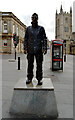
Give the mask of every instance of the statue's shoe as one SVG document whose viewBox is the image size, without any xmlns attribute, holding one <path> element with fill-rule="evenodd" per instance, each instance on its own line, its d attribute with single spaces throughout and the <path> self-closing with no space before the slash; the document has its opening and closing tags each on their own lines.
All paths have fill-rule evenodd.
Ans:
<svg viewBox="0 0 75 120">
<path fill-rule="evenodd" d="M 26 84 L 29 84 L 33 81 L 28 79 L 27 79 L 26 82 Z"/>
</svg>

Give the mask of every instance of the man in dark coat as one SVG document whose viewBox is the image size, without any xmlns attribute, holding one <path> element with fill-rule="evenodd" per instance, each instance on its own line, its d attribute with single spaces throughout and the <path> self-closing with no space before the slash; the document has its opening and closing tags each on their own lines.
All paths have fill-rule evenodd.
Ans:
<svg viewBox="0 0 75 120">
<path fill-rule="evenodd" d="M 35 12 L 32 16 L 32 23 L 31 21 L 32 26 L 27 27 L 25 34 L 24 41 L 24 53 L 27 54 L 28 63 L 27 76 L 28 80 L 27 78 L 26 83 L 27 84 L 31 83 L 33 76 L 34 59 L 35 56 L 36 60 L 37 68 L 36 71 L 36 78 L 38 81 L 38 85 L 42 85 L 42 81 L 41 81 L 43 76 L 41 75 L 43 74 L 42 70 L 43 54 L 46 54 L 47 52 L 47 40 L 44 28 L 43 27 L 38 25 L 38 16 Z"/>
</svg>

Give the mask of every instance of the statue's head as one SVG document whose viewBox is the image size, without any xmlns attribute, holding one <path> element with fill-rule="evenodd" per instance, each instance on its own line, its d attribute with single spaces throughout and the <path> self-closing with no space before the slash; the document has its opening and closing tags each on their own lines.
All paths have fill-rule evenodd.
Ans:
<svg viewBox="0 0 75 120">
<path fill-rule="evenodd" d="M 31 19 L 32 17 L 32 24 L 36 24 L 38 21 L 38 14 L 34 13 L 33 12 Z"/>
</svg>

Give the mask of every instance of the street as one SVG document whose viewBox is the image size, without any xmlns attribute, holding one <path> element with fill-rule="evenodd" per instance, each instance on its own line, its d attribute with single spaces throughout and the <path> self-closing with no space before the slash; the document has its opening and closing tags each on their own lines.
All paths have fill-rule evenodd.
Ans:
<svg viewBox="0 0 75 120">
<path fill-rule="evenodd" d="M 67 55 L 67 62 L 64 62 L 64 67 L 63 72 L 61 71 L 51 71 L 50 66 L 50 50 L 48 50 L 48 52 L 44 57 L 43 70 L 43 74 L 44 78 L 51 78 L 54 88 L 57 104 L 58 111 L 59 115 L 59 118 L 73 118 L 73 55 Z M 14 59 L 14 54 L 2 54 L 4 55 L 0 55 L 0 65 L 2 65 L 2 68 L 0 68 L 0 75 L 1 77 L 2 74 L 2 78 L 0 77 L 0 86 L 1 88 L 2 86 L 2 93 L 1 91 L 0 89 L 0 95 L 1 95 L 1 92 L 2 94 L 2 99 L 1 101 L 1 96 L 0 98 L 0 103 L 2 102 L 2 109 L 1 108 L 1 103 L 0 106 L 0 111 L 2 110 L 2 114 L 2 118 L 15 118 L 15 117 L 17 118 L 22 116 L 14 116 L 9 114 L 9 110 L 13 93 L 13 89 L 15 85 L 19 80 L 21 78 L 22 78 L 26 79 L 27 69 L 27 62 L 26 55 L 24 54 L 17 54 L 17 58 L 20 57 L 21 61 L 21 70 L 17 70 L 18 68 L 18 63 L 17 59 L 16 62 L 11 62 L 7 61 L 10 59 Z M 36 67 L 34 67 L 34 76 L 35 78 L 36 68 Z M 2 58 L 2 62 L 1 60 Z M 36 65 L 36 62 L 35 63 Z M 2 79 L 2 82 L 1 80 Z"/>
</svg>

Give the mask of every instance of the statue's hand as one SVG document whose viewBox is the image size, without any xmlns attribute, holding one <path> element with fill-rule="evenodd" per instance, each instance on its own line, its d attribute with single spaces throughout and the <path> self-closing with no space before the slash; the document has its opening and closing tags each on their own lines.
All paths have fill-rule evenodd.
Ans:
<svg viewBox="0 0 75 120">
<path fill-rule="evenodd" d="M 47 52 L 47 50 L 43 50 L 44 56 Z"/>
<path fill-rule="evenodd" d="M 24 50 L 24 54 L 27 54 L 27 50 Z"/>
</svg>

